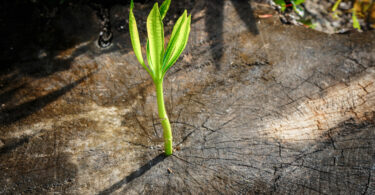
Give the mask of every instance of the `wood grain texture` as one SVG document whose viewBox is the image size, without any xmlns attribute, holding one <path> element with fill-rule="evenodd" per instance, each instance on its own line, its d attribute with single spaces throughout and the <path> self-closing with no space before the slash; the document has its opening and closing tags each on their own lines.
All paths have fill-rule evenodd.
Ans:
<svg viewBox="0 0 375 195">
<path fill-rule="evenodd" d="M 250 5 L 241 1 L 196 1 L 189 4 L 192 15 L 191 35 L 185 52 L 168 73 L 164 82 L 166 106 L 172 126 L 176 152 L 168 158 L 161 155 L 163 146 L 161 126 L 158 121 L 155 92 L 151 79 L 139 64 L 131 49 L 129 33 L 115 32 L 113 45 L 109 49 L 101 50 L 96 46 L 95 30 L 78 36 L 92 37 L 85 42 L 80 42 L 70 48 L 57 51 L 50 56 L 51 60 L 41 59 L 22 65 L 16 64 L 17 69 L 1 74 L 1 116 L 0 141 L 0 194 L 56 192 L 70 194 L 345 194 L 375 194 L 375 36 L 373 32 L 338 35 L 328 35 L 301 27 L 281 25 L 276 15 L 266 19 L 255 19 L 257 14 L 276 14 L 262 4 L 254 3 Z M 44 63 L 42 72 L 69 62 L 68 68 L 38 77 L 21 68 L 27 65 L 36 66 Z M 135 13 L 140 25 L 144 24 L 148 11 L 152 5 L 135 5 L 139 11 Z M 127 6 L 114 6 L 112 15 L 127 16 Z M 165 21 L 170 21 L 174 13 L 185 8 L 182 1 L 169 10 L 172 16 L 167 14 Z M 90 23 L 96 22 L 92 9 L 83 9 Z M 146 40 L 145 26 L 139 25 L 140 37 L 143 46 Z M 219 31 L 210 27 L 216 23 L 223 28 Z M 165 33 L 168 37 L 173 29 L 165 28 Z M 246 14 L 253 19 L 251 24 L 247 23 Z M 77 10 L 72 9 L 70 14 L 76 14 Z M 7 80 L 14 81 L 6 85 Z"/>
</svg>

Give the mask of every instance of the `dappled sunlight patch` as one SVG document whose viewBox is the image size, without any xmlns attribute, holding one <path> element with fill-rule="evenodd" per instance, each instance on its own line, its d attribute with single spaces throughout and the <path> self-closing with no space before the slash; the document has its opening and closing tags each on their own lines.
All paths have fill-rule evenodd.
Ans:
<svg viewBox="0 0 375 195">
<path fill-rule="evenodd" d="M 57 56 L 54 57 L 57 59 L 69 59 L 76 56 L 77 54 L 78 56 L 78 50 L 85 47 L 91 43 L 93 41 L 85 41 L 87 42 L 83 42 L 72 47 L 60 52 Z"/>
<path fill-rule="evenodd" d="M 56 153 L 63 153 L 69 156 L 69 163 L 73 163 L 77 168 L 76 182 L 79 186 L 81 181 L 85 181 L 88 186 L 81 186 L 81 192 L 85 192 L 89 193 L 93 190 L 101 190 L 102 186 L 107 186 L 123 178 L 137 167 L 140 161 L 144 161 L 145 152 L 139 152 L 145 149 L 141 144 L 137 144 L 139 137 L 139 133 L 140 129 L 128 126 L 123 122 L 124 116 L 134 111 L 133 109 L 134 105 L 129 105 L 129 107 L 101 106 L 93 102 L 88 102 L 80 106 L 80 112 L 58 116 L 51 118 L 43 118 L 40 122 L 25 126 L 19 126 L 8 134 L 8 137 L 26 137 L 28 142 L 35 144 L 48 135 L 54 135 L 54 139 L 49 140 L 49 142 L 44 141 L 43 145 L 50 147 L 56 147 Z M 29 157 L 38 158 L 51 158 L 49 154 L 42 150 L 41 153 L 30 154 Z M 88 181 L 87 178 L 95 178 Z M 62 106 L 70 106 L 66 104 Z"/>
<path fill-rule="evenodd" d="M 366 116 L 369 112 L 373 112 L 375 108 L 374 94 L 375 90 L 374 80 L 375 80 L 375 69 L 368 69 L 368 71 L 346 85 L 344 84 L 339 84 L 328 88 L 323 91 L 323 96 L 316 98 L 305 98 L 301 101 L 297 101 L 285 106 L 287 111 L 278 119 L 266 120 L 265 125 L 266 132 L 280 140 L 284 141 L 307 140 L 311 140 L 318 139 L 326 131 L 351 118 L 355 119 L 358 123 L 367 120 Z"/>
</svg>

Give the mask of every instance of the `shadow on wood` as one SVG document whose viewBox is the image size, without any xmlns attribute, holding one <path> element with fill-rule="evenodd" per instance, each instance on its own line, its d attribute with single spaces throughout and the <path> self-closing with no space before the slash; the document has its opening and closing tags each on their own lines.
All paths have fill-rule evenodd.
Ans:
<svg viewBox="0 0 375 195">
<path fill-rule="evenodd" d="M 114 184 L 110 187 L 100 192 L 99 195 L 105 195 L 110 194 L 115 191 L 121 188 L 126 184 L 130 183 L 131 182 L 135 179 L 141 176 L 148 171 L 153 167 L 164 160 L 167 156 L 163 155 L 165 154 L 164 153 L 160 154 L 148 162 L 137 170 L 133 172 L 129 175 L 120 181 Z"/>
</svg>

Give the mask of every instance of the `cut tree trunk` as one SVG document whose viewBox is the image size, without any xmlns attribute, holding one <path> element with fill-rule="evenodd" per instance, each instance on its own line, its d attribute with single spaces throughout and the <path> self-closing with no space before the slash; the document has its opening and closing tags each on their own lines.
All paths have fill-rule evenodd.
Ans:
<svg viewBox="0 0 375 195">
<path fill-rule="evenodd" d="M 188 13 L 192 12 L 192 21 L 191 33 L 187 48 L 181 58 L 167 74 L 164 83 L 166 105 L 172 126 L 174 141 L 174 155 L 167 157 L 163 156 L 162 128 L 158 120 L 155 89 L 150 77 L 137 61 L 132 51 L 128 31 L 114 31 L 112 46 L 101 50 L 97 45 L 98 30 L 87 25 L 98 24 L 94 10 L 88 7 L 72 7 L 65 10 L 54 25 L 87 21 L 76 35 L 78 42 L 63 49 L 49 51 L 35 59 L 14 62 L 13 67 L 1 73 L 0 150 L 0 194 L 41 193 L 54 192 L 70 194 L 285 194 L 375 194 L 375 36 L 374 32 L 329 35 L 299 26 L 281 25 L 276 12 L 264 4 L 249 4 L 244 1 L 201 1 L 188 4 Z M 135 16 L 138 20 L 143 46 L 146 40 L 145 20 L 152 5 L 135 4 Z M 182 0 L 170 8 L 171 13 L 166 20 L 166 35 L 168 40 L 175 15 L 185 8 Z M 111 10 L 111 22 L 127 18 L 128 6 L 114 6 Z M 259 14 L 273 14 L 272 18 L 258 19 Z M 62 33 L 63 38 L 71 38 L 68 30 Z M 76 15 L 79 21 L 71 20 Z"/>
</svg>

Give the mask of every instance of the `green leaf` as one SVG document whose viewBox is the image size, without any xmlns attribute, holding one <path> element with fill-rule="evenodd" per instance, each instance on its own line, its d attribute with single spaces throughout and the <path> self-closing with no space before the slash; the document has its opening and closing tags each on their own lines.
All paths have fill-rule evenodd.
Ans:
<svg viewBox="0 0 375 195">
<path fill-rule="evenodd" d="M 160 7 L 160 11 L 161 19 L 163 20 L 166 15 L 167 12 L 170 6 L 171 0 L 165 0 Z"/>
<path fill-rule="evenodd" d="M 164 59 L 163 68 L 163 76 L 169 68 L 175 63 L 185 48 L 187 43 L 190 31 L 191 16 L 190 14 L 188 18 L 187 15 L 186 9 L 185 11 L 176 24 L 172 32 L 171 40 L 168 45 L 166 54 Z"/>
<path fill-rule="evenodd" d="M 301 20 L 297 20 L 306 26 L 312 29 L 315 29 L 317 25 L 316 23 L 313 23 L 311 19 L 299 19 Z"/>
<path fill-rule="evenodd" d="M 356 11 L 357 10 L 353 9 L 352 14 L 353 28 L 360 30 L 361 30 L 361 28 L 358 20 L 356 15 Z"/>
<path fill-rule="evenodd" d="M 150 68 L 152 71 L 153 72 L 155 72 L 155 68 L 151 61 L 150 51 L 149 46 L 149 40 L 147 40 L 146 47 L 146 52 L 148 64 Z"/>
<path fill-rule="evenodd" d="M 284 0 L 283 0 L 274 0 L 274 3 L 281 6 L 286 3 L 285 2 Z"/>
<path fill-rule="evenodd" d="M 173 47 L 176 45 L 174 44 L 176 37 L 176 32 L 180 31 L 181 27 L 183 23 L 183 21 L 186 17 L 187 13 L 185 9 L 185 12 L 179 18 L 175 24 L 173 28 L 170 40 L 168 44 L 166 52 L 164 56 L 163 63 L 163 70 L 166 65 L 168 58 L 169 60 L 171 56 L 173 51 Z"/>
<path fill-rule="evenodd" d="M 133 0 L 131 0 L 130 10 L 129 17 L 129 28 L 131 41 L 134 52 L 137 58 L 141 65 L 145 68 L 147 72 L 151 75 L 151 73 L 148 67 L 145 64 L 142 55 L 140 42 L 139 35 L 135 18 L 133 13 L 133 9 L 134 5 Z"/>
<path fill-rule="evenodd" d="M 153 65 L 156 77 L 159 78 L 161 77 L 161 66 L 164 53 L 164 34 L 163 25 L 157 3 L 155 3 L 153 8 L 150 13 L 147 19 L 147 29 L 149 41 L 149 56 L 150 54 L 151 64 Z"/>
<path fill-rule="evenodd" d="M 305 2 L 305 0 L 292 0 L 292 1 L 295 5 L 299 5 Z"/>
<path fill-rule="evenodd" d="M 332 11 L 335 12 L 336 11 L 338 7 L 341 2 L 341 0 L 337 0 L 332 8 Z"/>
<path fill-rule="evenodd" d="M 284 12 L 286 8 L 286 4 L 284 0 L 274 0 L 275 4 L 279 5 L 281 7 L 281 11 Z"/>
</svg>

